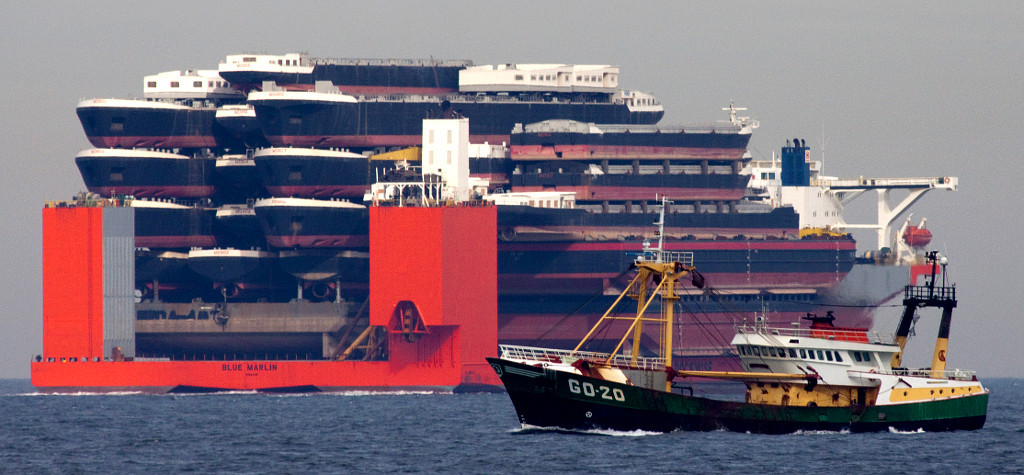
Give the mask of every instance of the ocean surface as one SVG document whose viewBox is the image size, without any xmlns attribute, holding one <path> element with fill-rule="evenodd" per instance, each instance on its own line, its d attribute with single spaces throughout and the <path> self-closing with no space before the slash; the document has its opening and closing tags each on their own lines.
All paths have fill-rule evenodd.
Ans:
<svg viewBox="0 0 1024 475">
<path fill-rule="evenodd" d="M 27 380 L 0 380 L 0 473 L 139 473 L 143 472 L 304 473 L 454 472 L 459 473 L 641 472 L 660 471 L 675 473 L 739 472 L 814 473 L 859 471 L 874 473 L 936 472 L 951 473 L 1024 473 L 1024 380 L 998 379 L 983 381 L 991 390 L 987 424 L 975 432 L 859 434 L 820 432 L 770 436 L 723 432 L 658 434 L 610 432 L 576 433 L 521 428 L 506 394 L 352 393 L 297 395 L 272 395 L 245 393 L 198 395 L 90 394 L 38 395 Z"/>
</svg>

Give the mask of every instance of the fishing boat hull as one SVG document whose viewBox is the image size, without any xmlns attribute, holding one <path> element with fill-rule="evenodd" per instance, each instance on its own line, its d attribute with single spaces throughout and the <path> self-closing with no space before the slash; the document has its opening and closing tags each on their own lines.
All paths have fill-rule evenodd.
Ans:
<svg viewBox="0 0 1024 475">
<path fill-rule="evenodd" d="M 571 430 L 602 430 L 668 432 L 680 430 L 703 431 L 724 429 L 741 432 L 780 434 L 801 431 L 848 431 L 852 432 L 977 430 L 985 423 L 989 393 L 915 403 L 873 406 L 833 407 L 778 406 L 718 400 L 655 390 L 497 358 L 487 359 L 503 382 L 523 425 Z"/>
</svg>

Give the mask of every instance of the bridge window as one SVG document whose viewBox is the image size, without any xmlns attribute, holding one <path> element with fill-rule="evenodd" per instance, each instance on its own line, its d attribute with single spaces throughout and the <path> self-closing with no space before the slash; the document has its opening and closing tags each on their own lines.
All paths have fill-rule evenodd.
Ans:
<svg viewBox="0 0 1024 475">
<path fill-rule="evenodd" d="M 792 358 L 797 358 L 796 350 L 792 349 L 787 350 L 789 351 L 789 357 Z"/>
<path fill-rule="evenodd" d="M 170 87 L 174 88 L 178 88 L 179 86 L 179 82 L 175 81 L 173 81 L 170 83 Z"/>
<path fill-rule="evenodd" d="M 801 349 L 799 350 L 800 358 L 802 359 L 806 359 L 807 357 L 806 351 L 805 349 Z"/>
<path fill-rule="evenodd" d="M 194 81 L 193 83 L 193 87 L 201 88 L 203 84 L 203 82 L 201 81 Z"/>
<path fill-rule="evenodd" d="M 157 87 L 157 82 L 155 81 L 148 81 L 147 83 L 147 87 L 153 88 Z"/>
<path fill-rule="evenodd" d="M 836 351 L 835 354 L 835 358 L 837 362 L 843 362 L 843 360 L 841 356 L 841 352 Z"/>
<path fill-rule="evenodd" d="M 524 77 L 523 75 L 515 75 L 515 81 L 521 81 L 525 78 Z"/>
<path fill-rule="evenodd" d="M 833 356 L 831 351 L 825 351 L 825 355 L 827 359 L 827 361 L 833 361 Z"/>
</svg>

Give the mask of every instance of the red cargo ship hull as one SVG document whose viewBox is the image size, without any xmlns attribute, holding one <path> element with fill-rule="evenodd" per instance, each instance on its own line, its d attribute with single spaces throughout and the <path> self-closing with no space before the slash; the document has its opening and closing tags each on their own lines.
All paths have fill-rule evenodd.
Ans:
<svg viewBox="0 0 1024 475">
<path fill-rule="evenodd" d="M 132 302 L 132 269 L 134 222 L 133 210 L 112 201 L 101 207 L 52 206 L 43 210 L 43 271 L 44 277 L 43 352 L 31 366 L 32 384 L 43 392 L 177 391 L 196 392 L 227 390 L 289 392 L 344 390 L 499 390 L 501 384 L 484 359 L 497 351 L 496 213 L 493 207 L 397 208 L 370 208 L 371 289 L 368 328 L 386 332 L 386 357 L 365 361 L 346 360 L 348 352 L 337 358 L 286 360 L 230 359 L 226 354 L 216 361 L 184 361 L 177 357 L 154 360 L 134 360 L 136 317 Z M 233 319 L 224 318 L 222 331 L 232 331 Z M 362 311 L 348 317 L 358 322 Z"/>
</svg>

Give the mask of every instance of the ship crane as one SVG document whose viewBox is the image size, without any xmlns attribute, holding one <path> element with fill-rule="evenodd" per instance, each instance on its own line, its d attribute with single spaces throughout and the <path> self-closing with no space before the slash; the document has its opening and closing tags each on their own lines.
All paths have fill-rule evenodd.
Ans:
<svg viewBox="0 0 1024 475">
<path fill-rule="evenodd" d="M 801 233 L 815 233 L 837 231 L 845 232 L 854 229 L 864 229 L 875 230 L 877 234 L 877 251 L 886 247 L 902 250 L 898 260 L 909 258 L 911 245 L 897 246 L 899 237 L 893 237 L 894 224 L 898 218 L 929 191 L 935 189 L 958 190 L 958 177 L 865 178 L 847 179 L 825 176 L 821 172 L 823 162 L 810 159 L 810 150 L 801 139 L 795 139 L 784 146 L 779 160 L 773 155 L 770 160 L 754 160 L 747 166 L 751 177 L 750 187 L 755 190 L 754 195 L 776 206 L 792 206 L 799 215 Z M 877 194 L 875 223 L 848 223 L 845 218 L 845 206 L 871 189 Z M 905 190 L 909 194 L 898 203 L 893 203 L 892 194 L 893 190 Z M 901 236 L 907 228 L 902 228 L 900 232 Z"/>
<path fill-rule="evenodd" d="M 842 223 L 837 226 L 847 229 L 875 229 L 877 234 L 878 249 L 891 245 L 894 224 L 899 216 L 931 190 L 940 189 L 956 191 L 958 187 L 958 177 L 918 178 L 861 178 L 855 179 L 820 178 L 812 181 L 811 185 L 820 187 L 822 191 L 837 201 L 841 208 L 867 191 L 874 190 L 877 194 L 877 206 L 876 223 L 868 224 L 856 224 Z M 906 190 L 910 193 L 898 204 L 892 205 L 891 194 L 892 190 Z"/>
</svg>

